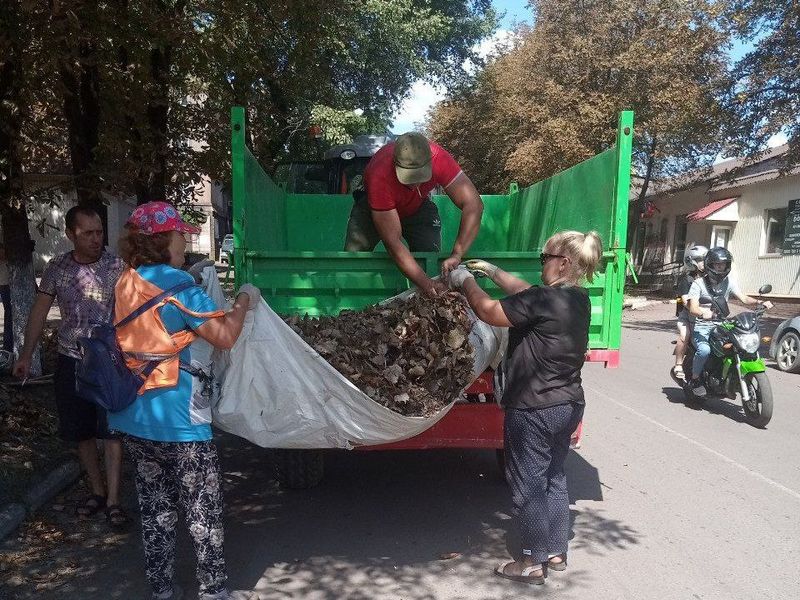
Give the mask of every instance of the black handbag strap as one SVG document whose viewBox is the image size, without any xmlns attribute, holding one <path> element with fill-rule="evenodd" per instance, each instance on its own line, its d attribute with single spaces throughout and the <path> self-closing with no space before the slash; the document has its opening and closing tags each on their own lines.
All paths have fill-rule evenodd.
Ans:
<svg viewBox="0 0 800 600">
<path fill-rule="evenodd" d="M 706 279 L 705 283 L 712 303 L 715 306 L 720 317 L 724 318 L 727 314 L 725 308 L 719 303 L 719 299 L 723 294 L 716 292 L 713 286 L 710 285 L 710 281 Z M 727 313 L 730 313 L 728 308 Z"/>
<path fill-rule="evenodd" d="M 117 328 L 121 327 L 129 323 L 143 314 L 152 307 L 157 305 L 164 300 L 171 297 L 180 292 L 196 285 L 194 281 L 184 281 L 161 293 L 147 301 L 113 326 Z"/>
</svg>

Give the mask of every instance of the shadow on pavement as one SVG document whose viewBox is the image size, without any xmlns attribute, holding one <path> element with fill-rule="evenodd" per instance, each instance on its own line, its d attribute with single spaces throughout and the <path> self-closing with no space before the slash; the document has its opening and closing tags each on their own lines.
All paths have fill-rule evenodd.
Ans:
<svg viewBox="0 0 800 600">
<path fill-rule="evenodd" d="M 687 403 L 682 389 L 673 387 L 665 387 L 661 390 L 671 403 L 684 405 L 687 409 L 697 411 L 706 411 L 713 414 L 718 414 L 726 417 L 738 423 L 745 423 L 747 422 L 741 405 L 727 398 L 709 398 L 701 403 Z"/>
<path fill-rule="evenodd" d="M 314 600 L 396 598 L 423 600 L 446 598 L 473 598 L 512 599 L 530 591 L 527 587 L 492 576 L 492 568 L 511 557 L 510 548 L 518 548 L 518 536 L 508 489 L 499 471 L 494 450 L 458 450 L 359 452 L 327 451 L 325 480 L 312 490 L 284 491 L 275 484 L 269 452 L 234 436 L 219 434 L 217 441 L 224 473 L 226 501 L 226 554 L 231 590 L 255 590 L 261 600 L 300 599 Z M 97 522 L 98 532 L 65 550 L 77 559 L 80 576 L 52 591 L 31 591 L 18 597 L 43 599 L 73 597 L 87 600 L 148 598 L 137 515 L 132 512 L 135 524 L 114 546 L 101 542 L 103 525 Z M 620 521 L 605 518 L 597 505 L 575 506 L 575 502 L 604 500 L 598 472 L 580 453 L 571 452 L 566 463 L 570 492 L 573 547 L 603 555 L 638 541 L 635 531 Z M 187 599 L 196 595 L 194 555 L 187 534 L 179 527 L 176 581 L 185 588 Z M 559 594 L 568 589 L 589 589 L 596 574 L 571 567 L 568 576 L 556 578 L 548 587 Z"/>
<path fill-rule="evenodd" d="M 229 437 L 222 454 L 231 488 L 228 492 L 226 543 L 233 589 L 256 589 L 263 598 L 304 598 L 335 599 L 398 598 L 435 599 L 444 593 L 443 579 L 462 586 L 464 577 L 481 582 L 478 597 L 502 598 L 525 591 L 491 575 L 491 568 L 509 557 L 509 545 L 517 534 L 508 489 L 498 470 L 494 450 L 458 450 L 359 452 L 327 451 L 325 480 L 313 490 L 285 491 L 278 489 L 272 478 L 267 452 Z M 596 510 L 580 511 L 573 526 L 578 544 L 602 552 L 636 542 L 634 531 L 619 522 L 603 519 Z M 598 471 L 579 454 L 572 452 L 567 462 L 571 500 L 603 500 Z M 574 570 L 561 589 L 580 585 L 586 578 Z"/>
<path fill-rule="evenodd" d="M 653 331 L 674 332 L 677 336 L 676 319 L 661 320 L 624 320 L 624 328 L 626 329 L 642 331 Z"/>
</svg>

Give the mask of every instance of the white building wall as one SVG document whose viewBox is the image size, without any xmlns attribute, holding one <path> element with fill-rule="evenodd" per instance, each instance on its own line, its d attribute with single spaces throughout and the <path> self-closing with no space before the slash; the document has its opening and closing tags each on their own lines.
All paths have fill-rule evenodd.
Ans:
<svg viewBox="0 0 800 600">
<path fill-rule="evenodd" d="M 656 214 L 651 218 L 654 222 L 653 226 L 657 232 L 662 219 L 667 219 L 667 252 L 665 252 L 665 263 L 672 262 L 676 250 L 675 245 L 676 222 L 677 218 L 695 211 L 709 201 L 704 189 L 694 189 L 684 191 L 669 197 L 657 200 L 655 204 L 661 212 Z M 708 245 L 711 235 L 711 227 L 706 221 L 688 223 L 685 243 L 686 245 L 697 244 Z"/>
<path fill-rule="evenodd" d="M 765 211 L 769 209 L 786 208 L 790 200 L 800 199 L 800 176 L 792 176 L 746 186 L 707 193 L 705 186 L 684 191 L 671 196 L 657 199 L 655 204 L 661 212 L 652 216 L 654 230 L 658 232 L 661 219 L 668 219 L 665 262 L 669 262 L 674 255 L 674 237 L 677 217 L 700 209 L 709 202 L 737 196 L 738 221 L 723 222 L 707 221 L 689 223 L 687 228 L 686 243 L 694 243 L 710 246 L 712 239 L 713 225 L 731 225 L 732 231 L 729 248 L 734 256 L 734 273 L 745 293 L 754 293 L 764 283 L 772 283 L 774 295 L 800 296 L 800 256 L 761 257 L 765 233 Z"/>
<path fill-rule="evenodd" d="M 195 188 L 195 197 L 193 205 L 194 209 L 201 210 L 207 217 L 207 221 L 201 226 L 202 232 L 192 244 L 190 251 L 205 254 L 211 258 L 218 259 L 220 254 L 220 244 L 225 234 L 229 232 L 228 220 L 229 200 L 229 194 L 221 182 L 203 176 L 202 182 Z"/>
<path fill-rule="evenodd" d="M 130 215 L 136 207 L 136 197 L 119 197 L 117 198 L 105 198 L 109 203 L 107 212 L 108 218 L 109 242 L 107 248 L 111 253 L 118 253 L 118 242 L 124 226 Z"/>
<path fill-rule="evenodd" d="M 72 246 L 66 236 L 64 219 L 67 211 L 78 203 L 75 190 L 59 191 L 59 205 L 52 207 L 48 204 L 31 201 L 28 205 L 29 229 L 31 237 L 35 244 L 34 253 L 34 269 L 39 274 L 53 257 L 71 250 Z M 118 241 L 125 222 L 136 205 L 135 198 L 113 197 L 107 196 L 108 232 L 108 244 L 107 249 L 116 254 L 118 247 Z M 38 187 L 53 186 L 60 178 L 49 176 L 32 178 L 31 193 L 35 192 Z"/>
<path fill-rule="evenodd" d="M 74 191 L 62 193 L 60 205 L 52 208 L 48 205 L 35 202 L 29 202 L 28 207 L 29 229 L 30 235 L 35 245 L 33 255 L 35 273 L 40 273 L 48 262 L 55 256 L 71 250 L 72 246 L 65 235 L 64 218 L 66 213 L 76 202 L 76 196 Z"/>
<path fill-rule="evenodd" d="M 790 200 L 800 198 L 800 177 L 792 176 L 738 189 L 741 194 L 739 205 L 739 221 L 732 236 L 730 249 L 734 256 L 734 261 L 741 286 L 745 292 L 753 293 L 765 282 L 773 285 L 773 295 L 800 295 L 800 256 L 765 257 L 761 255 L 765 233 L 765 211 L 769 209 L 786 208 Z"/>
</svg>

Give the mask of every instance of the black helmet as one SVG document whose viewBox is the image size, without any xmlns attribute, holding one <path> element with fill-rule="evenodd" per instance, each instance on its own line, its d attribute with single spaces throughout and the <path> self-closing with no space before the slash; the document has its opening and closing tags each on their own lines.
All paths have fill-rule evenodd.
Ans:
<svg viewBox="0 0 800 600">
<path fill-rule="evenodd" d="M 731 253 L 726 249 L 722 247 L 715 247 L 710 249 L 706 255 L 704 263 L 705 273 L 712 285 L 715 286 L 722 282 L 730 273 L 733 257 Z"/>
</svg>

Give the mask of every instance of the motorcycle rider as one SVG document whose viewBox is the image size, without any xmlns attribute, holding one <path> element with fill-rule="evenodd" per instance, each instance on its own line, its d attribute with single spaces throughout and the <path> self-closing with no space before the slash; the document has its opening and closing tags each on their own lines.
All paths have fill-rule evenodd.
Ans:
<svg viewBox="0 0 800 600">
<path fill-rule="evenodd" d="M 710 354 L 709 337 L 712 331 L 729 313 L 727 301 L 732 295 L 745 305 L 751 306 L 756 305 L 759 301 L 742 293 L 739 286 L 729 277 L 734 256 L 724 247 L 714 247 L 709 250 L 704 260 L 704 275 L 693 282 L 687 295 L 689 313 L 696 317 L 692 338 L 696 350 L 693 363 L 691 382 L 688 385 L 695 396 L 702 397 L 706 395 L 706 390 L 700 378 L 701 373 Z M 763 303 L 766 310 L 772 308 L 772 303 L 767 301 Z"/>
<path fill-rule="evenodd" d="M 675 351 L 675 363 L 672 370 L 672 378 L 681 385 L 687 381 L 683 368 L 683 363 L 686 352 L 686 348 L 695 318 L 688 312 L 688 294 L 693 282 L 702 276 L 704 260 L 709 248 L 701 245 L 692 245 L 686 251 L 684 258 L 684 271 L 677 284 L 676 312 L 678 336 Z"/>
</svg>

